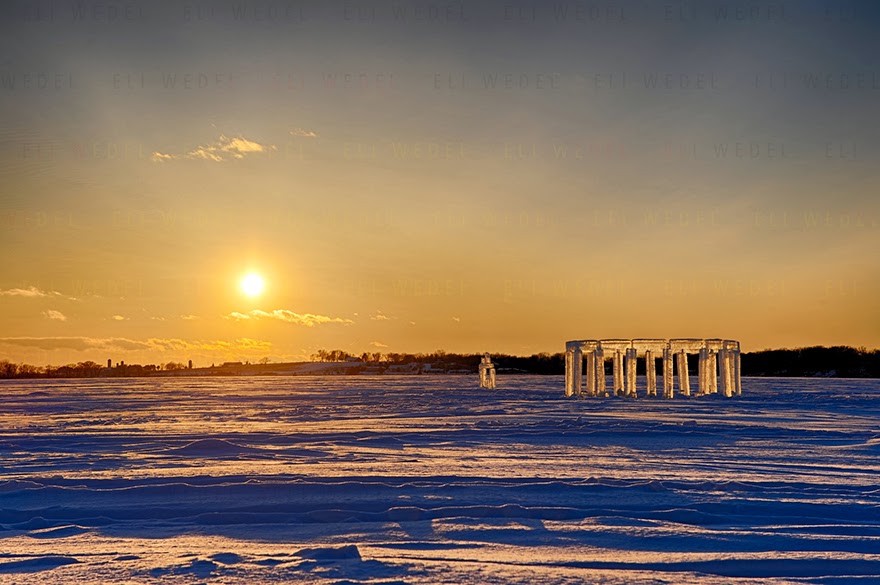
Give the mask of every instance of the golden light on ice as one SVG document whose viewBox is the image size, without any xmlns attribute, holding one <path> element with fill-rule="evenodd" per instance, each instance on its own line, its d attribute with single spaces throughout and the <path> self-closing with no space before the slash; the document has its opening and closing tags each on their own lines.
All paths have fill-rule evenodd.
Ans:
<svg viewBox="0 0 880 585">
<path fill-rule="evenodd" d="M 264 288 L 264 281 L 259 275 L 252 273 L 244 277 L 241 282 L 241 289 L 247 296 L 254 297 L 260 295 Z"/>
</svg>

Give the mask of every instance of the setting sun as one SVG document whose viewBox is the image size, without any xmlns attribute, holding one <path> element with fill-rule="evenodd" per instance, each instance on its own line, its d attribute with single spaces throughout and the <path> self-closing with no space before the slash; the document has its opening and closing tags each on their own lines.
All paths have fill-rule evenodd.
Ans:
<svg viewBox="0 0 880 585">
<path fill-rule="evenodd" d="M 244 277 L 241 282 L 241 289 L 247 296 L 254 297 L 260 295 L 264 288 L 264 281 L 259 275 L 251 273 Z"/>
</svg>

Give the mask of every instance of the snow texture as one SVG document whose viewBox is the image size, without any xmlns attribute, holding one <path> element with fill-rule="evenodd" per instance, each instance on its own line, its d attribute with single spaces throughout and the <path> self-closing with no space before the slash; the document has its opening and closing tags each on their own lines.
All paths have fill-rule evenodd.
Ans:
<svg viewBox="0 0 880 585">
<path fill-rule="evenodd" d="M 476 376 L 374 376 L 28 381 L 0 383 L 0 583 L 270 583 L 275 582 L 342 583 L 880 583 L 880 382 L 869 380 L 746 379 L 743 397 L 731 401 L 718 394 L 667 401 L 620 398 L 598 401 L 564 399 L 562 377 L 503 376 L 503 392 L 479 390 Z"/>
</svg>

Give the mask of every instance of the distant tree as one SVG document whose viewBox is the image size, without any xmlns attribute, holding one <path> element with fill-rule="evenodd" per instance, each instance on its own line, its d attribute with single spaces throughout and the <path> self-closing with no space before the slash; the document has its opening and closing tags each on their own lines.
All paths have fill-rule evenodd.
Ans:
<svg viewBox="0 0 880 585">
<path fill-rule="evenodd" d="M 41 373 L 41 368 L 28 364 L 20 364 L 18 368 L 18 377 L 26 377 L 30 378 L 39 376 L 42 372 Z"/>
<path fill-rule="evenodd" d="M 14 378 L 18 371 L 18 365 L 5 359 L 0 362 L 0 377 L 7 378 Z"/>
<path fill-rule="evenodd" d="M 171 371 L 182 370 L 186 368 L 185 364 L 179 362 L 175 362 L 171 361 L 164 365 L 164 369 L 167 371 Z"/>
<path fill-rule="evenodd" d="M 67 378 L 74 377 L 76 373 L 76 364 L 68 364 L 60 367 L 56 370 L 57 376 Z"/>
<path fill-rule="evenodd" d="M 100 365 L 93 361 L 78 362 L 73 368 L 75 377 L 93 377 L 97 375 L 101 368 Z"/>
<path fill-rule="evenodd" d="M 270 363 L 270 358 L 266 357 L 264 357 L 259 360 L 259 364 L 264 365 L 266 365 Z"/>
</svg>

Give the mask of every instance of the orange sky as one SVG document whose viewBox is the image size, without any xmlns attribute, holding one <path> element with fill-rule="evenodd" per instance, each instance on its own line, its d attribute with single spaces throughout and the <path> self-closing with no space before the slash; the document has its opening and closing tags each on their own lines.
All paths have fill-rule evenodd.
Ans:
<svg viewBox="0 0 880 585">
<path fill-rule="evenodd" d="M 880 275 L 875 250 L 880 249 L 877 148 L 878 44 L 866 20 L 812 20 L 807 12 L 780 22 L 719 20 L 707 13 L 690 20 L 626 3 L 629 19 L 597 22 L 545 12 L 511 15 L 498 3 L 474 7 L 465 20 L 399 21 L 383 3 L 354 23 L 341 4 L 328 3 L 303 20 L 290 13 L 265 23 L 221 11 L 198 19 L 165 5 L 113 23 L 95 12 L 79 20 L 60 12 L 51 23 L 24 13 L 10 15 L 4 25 L 0 136 L 0 357 L 39 364 L 111 359 L 133 362 L 303 359 L 320 348 L 372 351 L 558 352 L 566 339 L 624 337 L 720 337 L 740 339 L 745 350 L 823 344 L 880 347 Z M 258 272 L 267 283 L 262 295 L 249 299 L 238 285 L 248 272 Z"/>
</svg>

